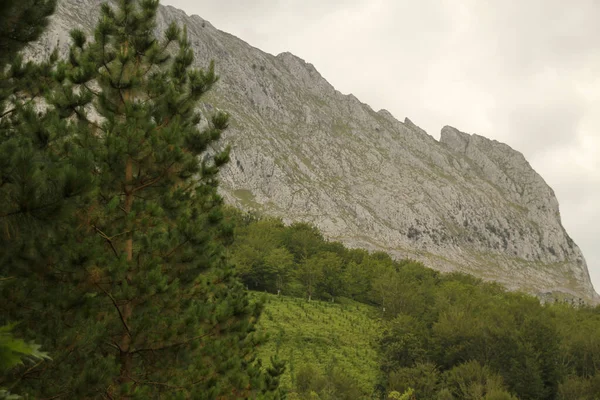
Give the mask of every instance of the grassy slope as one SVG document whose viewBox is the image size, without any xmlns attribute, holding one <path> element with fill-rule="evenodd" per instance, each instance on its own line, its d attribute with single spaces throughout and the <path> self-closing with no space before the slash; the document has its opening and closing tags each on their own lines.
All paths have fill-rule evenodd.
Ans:
<svg viewBox="0 0 600 400">
<path fill-rule="evenodd" d="M 269 334 L 269 340 L 260 348 L 259 357 L 266 361 L 274 354 L 278 354 L 279 358 L 287 361 L 287 368 L 281 383 L 283 388 L 290 389 L 294 386 L 293 378 L 297 370 L 306 363 L 311 365 L 323 374 L 333 366 L 339 368 L 356 382 L 365 396 L 369 396 L 373 391 L 378 375 L 378 354 L 375 348 L 375 341 L 379 332 L 375 309 L 360 303 L 347 301 L 342 304 L 317 301 L 308 302 L 304 299 L 282 296 L 266 295 L 266 305 L 258 327 Z"/>
</svg>

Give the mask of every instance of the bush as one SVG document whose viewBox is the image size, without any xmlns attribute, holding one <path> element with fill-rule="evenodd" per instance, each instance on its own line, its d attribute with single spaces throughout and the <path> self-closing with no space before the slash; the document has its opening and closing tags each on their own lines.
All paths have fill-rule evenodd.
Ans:
<svg viewBox="0 0 600 400">
<path fill-rule="evenodd" d="M 594 388 L 593 381 L 591 380 L 575 376 L 571 376 L 559 385 L 557 400 L 593 400 L 597 399 L 597 388 Z"/>
<path fill-rule="evenodd" d="M 436 400 L 454 400 L 454 397 L 449 389 L 445 388 L 444 387 L 437 395 Z"/>
<path fill-rule="evenodd" d="M 469 361 L 451 369 L 444 374 L 445 381 L 446 385 L 456 397 L 466 400 L 479 400 L 488 399 L 487 395 L 492 395 L 496 396 L 498 392 L 504 391 L 504 386 L 501 377 L 490 370 L 488 366 L 483 366 L 476 361 Z"/>
<path fill-rule="evenodd" d="M 436 366 L 432 363 L 417 363 L 416 367 L 408 368 L 401 368 L 390 373 L 389 382 L 389 389 L 400 392 L 401 393 L 409 389 L 413 389 L 417 398 L 429 399 L 433 398 L 438 390 L 439 380 L 440 376 Z"/>
</svg>

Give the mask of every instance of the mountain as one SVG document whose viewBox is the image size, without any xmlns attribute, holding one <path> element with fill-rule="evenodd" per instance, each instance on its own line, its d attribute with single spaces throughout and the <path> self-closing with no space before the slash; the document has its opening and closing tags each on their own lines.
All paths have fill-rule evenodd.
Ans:
<svg viewBox="0 0 600 400">
<path fill-rule="evenodd" d="M 447 126 L 442 129 L 439 142 L 408 119 L 401 122 L 385 110 L 375 111 L 352 95 L 344 95 L 328 83 L 312 65 L 289 53 L 272 56 L 227 33 L 220 31 L 199 16 L 188 16 L 181 10 L 167 6 L 160 9 L 157 29 L 162 32 L 172 20 L 187 25 L 198 66 L 204 67 L 213 59 L 222 78 L 205 103 L 206 110 L 218 108 L 232 113 L 232 125 L 223 141 L 232 145 L 231 162 L 221 175 L 221 191 L 227 202 L 243 209 L 281 217 L 286 221 L 306 221 L 315 224 L 330 238 L 350 246 L 390 252 L 394 257 L 411 257 L 442 271 L 458 270 L 500 282 L 510 288 L 538 294 L 557 292 L 595 302 L 599 299 L 592 285 L 583 255 L 561 224 L 558 202 L 552 190 L 531 167 L 523 155 L 506 145 L 479 135 L 471 135 Z M 90 32 L 98 16 L 99 0 L 61 0 L 48 32 L 30 51 L 30 56 L 41 57 L 47 55 L 57 43 L 63 51 L 68 44 L 68 31 L 76 26 Z"/>
</svg>

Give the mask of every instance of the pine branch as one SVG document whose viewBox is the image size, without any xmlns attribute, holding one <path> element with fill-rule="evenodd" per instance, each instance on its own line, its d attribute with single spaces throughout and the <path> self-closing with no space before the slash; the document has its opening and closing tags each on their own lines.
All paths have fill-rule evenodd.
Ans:
<svg viewBox="0 0 600 400">
<path fill-rule="evenodd" d="M 106 390 L 101 393 L 101 396 L 105 399 L 112 400 L 114 399 L 109 392 L 109 391 L 111 387 L 110 385 Z"/>
<path fill-rule="evenodd" d="M 188 389 L 184 387 L 179 386 L 171 385 L 167 383 L 150 381 L 142 381 L 131 378 L 138 385 L 144 385 L 159 386 L 168 388 L 174 390 L 183 391 L 188 392 Z"/>
<path fill-rule="evenodd" d="M 51 397 L 40 399 L 41 400 L 54 400 L 59 398 L 69 393 L 68 391 L 64 391 L 60 393 Z"/>
<path fill-rule="evenodd" d="M 105 342 L 105 344 L 121 352 L 122 350 L 120 346 L 118 346 L 118 344 L 113 341 L 114 342 Z"/>
<path fill-rule="evenodd" d="M 166 254 L 160 257 L 164 258 L 167 258 L 176 251 L 182 246 L 189 242 L 189 239 L 186 239 L 185 241 L 181 243 L 176 246 L 170 251 Z"/>
<path fill-rule="evenodd" d="M 158 182 L 166 176 L 175 163 L 173 162 L 158 176 L 154 178 L 153 178 L 148 182 L 138 187 L 132 189 L 129 193 L 133 195 L 135 193 L 145 188 L 153 185 Z"/>
<path fill-rule="evenodd" d="M 130 194 L 132 194 L 136 192 L 144 189 L 157 183 L 162 179 L 163 179 L 165 174 L 164 173 L 160 175 L 159 176 L 152 179 L 148 182 L 138 187 L 134 188 L 130 191 Z"/>
<path fill-rule="evenodd" d="M 0 119 L 13 112 L 16 111 L 17 108 L 15 107 L 11 109 L 10 109 L 5 112 L 1 114 L 0 115 Z"/>
<path fill-rule="evenodd" d="M 101 290 L 109 297 L 117 311 L 119 315 L 121 321 L 129 337 L 132 337 L 130 329 L 126 322 L 122 313 L 116 301 L 112 295 L 98 284 L 95 285 Z"/>
<path fill-rule="evenodd" d="M 26 210 L 18 210 L 10 212 L 4 214 L 0 214 L 0 218 L 4 218 L 9 217 L 14 215 L 30 213 L 37 211 L 43 210 L 44 209 L 55 205 L 61 201 L 63 199 L 60 199 L 55 201 L 36 207 Z"/>
<path fill-rule="evenodd" d="M 109 244 L 110 245 L 115 256 L 115 257 L 119 258 L 118 252 L 117 251 L 112 241 L 112 238 L 107 236 L 105 233 L 100 230 L 97 226 L 93 225 L 93 227 L 96 231 L 96 232 L 100 234 L 100 236 L 106 240 Z"/>
<path fill-rule="evenodd" d="M 168 344 L 162 346 L 150 348 L 145 348 L 137 349 L 131 352 L 133 354 L 144 352 L 151 352 L 165 350 L 170 348 L 182 346 L 211 335 L 214 333 L 209 332 L 192 338 L 191 338 L 184 341 Z"/>
<path fill-rule="evenodd" d="M 105 67 L 110 77 L 111 75 L 112 77 L 112 72 L 109 67 L 106 61 L 107 60 L 106 53 L 106 43 L 107 42 L 103 41 L 102 46 L 102 63 L 104 67 Z"/>
<path fill-rule="evenodd" d="M 17 378 L 15 382 L 8 388 L 10 389 L 14 388 L 20 381 L 28 375 L 35 369 L 42 364 L 45 360 L 46 359 L 43 359 L 41 360 L 29 368 L 20 375 L 18 379 Z"/>
<path fill-rule="evenodd" d="M 77 116 L 79 118 L 95 128 L 105 133 L 106 133 L 106 130 L 104 129 L 94 121 L 89 119 L 86 115 L 80 112 L 75 106 L 70 106 L 71 109 Z"/>
<path fill-rule="evenodd" d="M 101 93 L 97 92 L 90 88 L 88 86 L 86 83 L 83 83 L 82 86 L 91 93 L 97 97 L 100 97 Z"/>
</svg>

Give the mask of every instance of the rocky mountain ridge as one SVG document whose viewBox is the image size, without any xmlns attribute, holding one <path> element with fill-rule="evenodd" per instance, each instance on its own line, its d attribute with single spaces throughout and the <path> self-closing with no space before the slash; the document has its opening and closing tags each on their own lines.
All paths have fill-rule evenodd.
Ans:
<svg viewBox="0 0 600 400">
<path fill-rule="evenodd" d="M 181 10 L 167 6 L 160 9 L 157 30 L 162 32 L 172 20 L 187 25 L 198 66 L 202 67 L 214 60 L 222 79 L 204 103 L 208 110 L 217 107 L 232 113 L 232 125 L 223 141 L 232 145 L 231 162 L 221 174 L 221 190 L 227 202 L 243 209 L 281 217 L 286 221 L 307 221 L 315 224 L 330 238 L 354 247 L 386 251 L 397 257 L 411 257 L 442 271 L 460 270 L 533 293 L 560 292 L 594 302 L 599 298 L 592 286 L 583 254 L 561 225 L 558 203 L 552 190 L 519 153 L 506 145 L 477 135 L 469 135 L 451 127 L 443 127 L 439 142 L 408 119 L 401 123 L 385 110 L 375 111 L 352 95 L 343 95 L 327 82 L 312 65 L 289 53 L 272 56 L 227 33 L 218 30 L 199 16 L 188 16 Z M 90 32 L 97 19 L 99 0 L 61 0 L 48 32 L 29 52 L 36 57 L 46 56 L 56 44 L 64 50 L 68 43 L 68 31 L 76 26 Z"/>
</svg>

